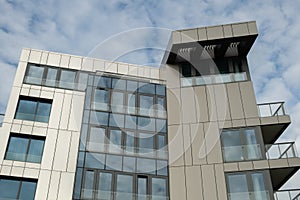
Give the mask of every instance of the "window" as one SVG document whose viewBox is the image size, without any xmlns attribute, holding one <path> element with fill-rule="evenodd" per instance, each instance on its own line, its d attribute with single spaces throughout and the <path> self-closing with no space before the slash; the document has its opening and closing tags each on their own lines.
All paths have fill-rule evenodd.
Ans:
<svg viewBox="0 0 300 200">
<path fill-rule="evenodd" d="M 93 108 L 93 109 L 98 110 L 102 110 L 107 111 L 109 108 L 108 104 L 109 102 L 109 91 L 102 89 L 95 89 L 94 91 Z"/>
<path fill-rule="evenodd" d="M 33 137 L 11 135 L 9 140 L 8 147 L 6 153 L 5 159 L 10 160 L 39 163 L 41 162 L 43 151 L 45 138 L 35 137 Z"/>
<path fill-rule="evenodd" d="M 149 194 L 148 187 L 149 189 L 148 184 L 148 177 L 146 176 L 138 176 L 137 187 L 137 199 L 140 200 L 147 200 L 148 198 L 147 199 L 147 194 Z"/>
<path fill-rule="evenodd" d="M 19 199 L 34 200 L 36 188 L 37 181 L 36 180 L 26 179 L 16 180 L 18 179 L 13 179 L 5 177 L 0 177 L 0 199 Z"/>
<path fill-rule="evenodd" d="M 70 90 L 76 89 L 82 91 L 86 89 L 88 78 L 88 74 L 68 69 L 63 69 L 55 67 L 42 65 L 32 64 L 28 64 L 26 75 L 24 81 L 24 83 L 51 87 L 57 87 L 65 89 L 72 89 Z"/>
<path fill-rule="evenodd" d="M 241 129 L 237 129 L 223 130 L 221 136 L 222 143 L 223 157 L 226 162 L 236 161 L 249 160 L 253 160 L 262 159 L 262 153 L 261 146 L 262 142 L 258 142 L 263 140 L 259 138 L 258 129 L 259 128 L 243 128 Z"/>
<path fill-rule="evenodd" d="M 18 104 L 17 111 L 15 117 L 15 119 L 34 121 L 48 123 L 51 109 L 52 100 L 34 98 L 26 97 L 21 96 Z"/>
<path fill-rule="evenodd" d="M 268 185 L 269 180 L 268 179 L 269 175 L 267 171 L 250 171 L 252 172 L 248 172 L 230 173 L 226 174 L 227 185 L 228 195 L 229 200 L 238 200 L 242 199 L 249 200 L 261 200 L 270 199 L 271 192 L 270 194 L 269 190 L 271 190 L 270 185 L 269 183 Z"/>
<path fill-rule="evenodd" d="M 125 199 L 128 200 L 132 200 L 133 198 L 133 176 L 129 175 L 124 175 L 118 174 L 117 176 L 116 193 L 116 200 L 121 200 Z"/>
</svg>

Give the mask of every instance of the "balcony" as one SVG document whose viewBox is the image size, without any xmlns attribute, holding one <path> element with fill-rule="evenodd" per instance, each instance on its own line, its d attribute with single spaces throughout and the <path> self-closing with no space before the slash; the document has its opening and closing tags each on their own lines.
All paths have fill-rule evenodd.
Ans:
<svg viewBox="0 0 300 200">
<path fill-rule="evenodd" d="M 289 190 L 283 190 L 275 191 L 274 194 L 274 199 L 277 200 L 300 200 L 300 189 L 293 189 Z"/>
<path fill-rule="evenodd" d="M 231 200 L 252 200 L 259 199 L 268 200 L 272 199 L 270 197 L 270 192 L 268 191 L 256 191 L 252 192 L 248 192 L 234 193 L 229 193 L 228 195 L 228 199 Z"/>
<path fill-rule="evenodd" d="M 181 85 L 182 87 L 186 87 L 197 86 L 214 84 L 229 83 L 242 81 L 246 81 L 247 80 L 247 76 L 246 72 L 241 72 L 239 73 L 231 73 L 225 74 L 207 75 L 203 76 L 187 77 L 182 77 L 181 80 Z"/>
<path fill-rule="evenodd" d="M 135 193 L 120 192 L 116 192 L 99 190 L 86 189 L 82 189 L 81 191 L 83 200 L 84 199 L 89 199 L 102 200 L 106 199 L 117 200 L 169 200 L 169 197 L 156 195 L 139 194 Z"/>
<path fill-rule="evenodd" d="M 258 104 L 257 107 L 258 105 L 259 116 L 262 117 L 270 117 L 275 116 L 286 115 L 284 107 L 284 102 L 271 102 L 273 103 L 268 103 Z"/>
<path fill-rule="evenodd" d="M 259 104 L 257 105 L 259 117 L 261 118 L 261 123 L 262 123 L 261 127 L 263 139 L 265 144 L 273 144 L 280 136 L 288 126 L 290 123 L 290 119 L 284 108 L 284 102 L 273 102 L 269 103 L 265 103 Z"/>
<path fill-rule="evenodd" d="M 296 152 L 295 142 L 287 142 L 283 143 L 277 143 L 269 145 L 265 145 L 266 151 L 266 158 L 269 159 L 276 159 L 289 158 L 293 158 L 298 157 L 297 150 Z"/>
<path fill-rule="evenodd" d="M 0 127 L 2 127 L 3 122 L 4 118 L 4 114 L 1 114 L 0 112 Z"/>
</svg>

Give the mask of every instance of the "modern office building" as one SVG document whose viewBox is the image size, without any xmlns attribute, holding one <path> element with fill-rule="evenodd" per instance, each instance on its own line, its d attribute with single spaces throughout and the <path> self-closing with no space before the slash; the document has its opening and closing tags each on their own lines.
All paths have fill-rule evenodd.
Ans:
<svg viewBox="0 0 300 200">
<path fill-rule="evenodd" d="M 290 123 L 290 117 L 286 113 L 282 102 L 257 105 L 247 59 L 247 55 L 258 35 L 256 22 L 249 22 L 174 31 L 163 59 L 161 68 L 156 68 L 57 53 L 23 48 L 7 108 L 0 130 L 0 199 L 45 200 L 91 199 L 112 200 L 280 200 L 299 199 L 300 190 L 280 190 L 283 185 L 296 173 L 300 166 L 300 162 L 293 142 L 287 143 L 275 143 Z"/>
</svg>

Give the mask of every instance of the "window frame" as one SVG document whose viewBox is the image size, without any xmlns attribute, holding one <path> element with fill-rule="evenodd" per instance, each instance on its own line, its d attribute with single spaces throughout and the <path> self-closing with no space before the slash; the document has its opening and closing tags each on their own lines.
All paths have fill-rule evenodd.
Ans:
<svg viewBox="0 0 300 200">
<path fill-rule="evenodd" d="M 32 140 L 38 140 L 43 141 L 43 146 L 41 154 L 41 158 L 40 162 L 31 162 L 32 163 L 36 163 L 40 164 L 42 160 L 45 145 L 46 137 L 33 135 L 29 135 L 13 133 L 10 133 L 8 142 L 6 147 L 4 159 L 7 160 L 11 160 L 6 158 L 8 150 L 10 145 L 11 139 L 12 137 L 19 138 L 28 139 L 28 145 L 26 149 L 25 155 L 25 159 L 23 161 L 19 160 L 13 160 L 12 161 L 29 162 L 31 161 L 29 161 L 27 160 L 29 151 L 30 149 Z"/>
<path fill-rule="evenodd" d="M 21 96 L 23 95 L 19 96 L 18 102 L 15 113 L 14 118 L 14 119 L 30 121 L 42 123 L 49 123 L 50 118 L 51 114 L 52 107 L 53 101 L 52 99 L 39 98 L 27 96 Z M 35 108 L 35 110 L 33 114 L 32 115 L 34 116 L 34 120 L 29 120 L 16 118 L 18 111 L 20 107 L 20 101 L 23 101 L 21 100 L 25 101 L 29 101 L 34 102 L 36 103 Z M 38 121 L 36 120 L 38 115 L 37 114 L 39 107 L 39 103 L 45 103 L 50 104 L 50 110 L 48 118 L 48 122 Z"/>
</svg>

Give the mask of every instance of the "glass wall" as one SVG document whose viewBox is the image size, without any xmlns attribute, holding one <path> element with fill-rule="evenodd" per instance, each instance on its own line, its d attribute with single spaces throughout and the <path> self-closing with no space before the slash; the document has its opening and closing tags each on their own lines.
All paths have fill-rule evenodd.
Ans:
<svg viewBox="0 0 300 200">
<path fill-rule="evenodd" d="M 74 199 L 98 199 L 96 198 L 117 200 L 118 199 L 149 199 L 152 195 L 152 199 L 168 199 L 168 157 L 167 146 L 166 89 L 164 85 L 150 83 L 146 81 L 130 79 L 121 79 L 117 77 L 101 76 L 97 76 L 89 75 L 87 91 L 86 92 L 85 107 L 78 159 L 74 195 Z"/>
</svg>

